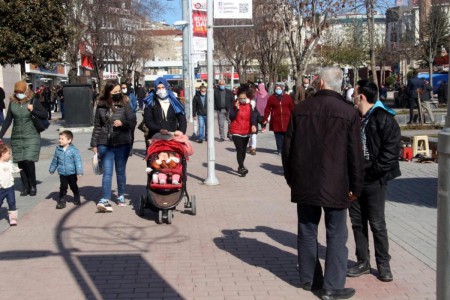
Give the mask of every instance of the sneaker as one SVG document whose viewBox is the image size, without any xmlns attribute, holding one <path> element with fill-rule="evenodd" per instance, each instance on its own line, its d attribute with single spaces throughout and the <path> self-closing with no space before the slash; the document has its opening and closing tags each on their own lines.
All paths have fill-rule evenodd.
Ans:
<svg viewBox="0 0 450 300">
<path fill-rule="evenodd" d="M 220 142 L 224 142 L 226 140 L 223 138 L 219 138 L 218 142 L 219 141 Z"/>
<path fill-rule="evenodd" d="M 64 209 L 66 206 L 66 201 L 62 200 L 58 200 L 56 207 L 56 209 Z"/>
<path fill-rule="evenodd" d="M 203 143 L 203 140 L 201 139 L 199 139 L 198 138 L 197 143 Z"/>
<path fill-rule="evenodd" d="M 13 211 L 8 211 L 8 217 L 10 226 L 16 226 L 17 224 L 17 220 L 18 214 L 17 210 Z"/>
<path fill-rule="evenodd" d="M 364 261 L 359 261 L 352 267 L 347 270 L 347 277 L 358 277 L 365 274 L 370 274 L 370 268 L 371 270 L 370 264 L 368 260 Z"/>
<path fill-rule="evenodd" d="M 73 201 L 74 205 L 78 206 L 79 205 L 81 204 L 80 200 L 80 196 L 79 194 L 75 194 L 74 197 Z"/>
<path fill-rule="evenodd" d="M 113 210 L 112 206 L 111 205 L 109 200 L 105 199 L 101 199 L 97 205 L 97 208 L 99 212 L 112 212 Z"/>
<path fill-rule="evenodd" d="M 240 168 L 238 168 L 238 173 L 243 177 L 245 177 L 248 172 L 248 171 L 249 170 L 244 167 Z"/>
<path fill-rule="evenodd" d="M 126 205 L 125 199 L 123 195 L 122 195 L 118 197 L 118 206 L 121 207 L 125 207 Z"/>
</svg>

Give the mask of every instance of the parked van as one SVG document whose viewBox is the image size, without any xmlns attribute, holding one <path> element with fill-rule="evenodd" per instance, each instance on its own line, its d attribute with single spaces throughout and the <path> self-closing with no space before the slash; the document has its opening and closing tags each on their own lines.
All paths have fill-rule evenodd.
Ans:
<svg viewBox="0 0 450 300">
<path fill-rule="evenodd" d="M 195 89 L 197 89 L 201 86 L 203 85 L 207 87 L 207 82 L 201 79 L 196 79 L 194 85 Z"/>
</svg>

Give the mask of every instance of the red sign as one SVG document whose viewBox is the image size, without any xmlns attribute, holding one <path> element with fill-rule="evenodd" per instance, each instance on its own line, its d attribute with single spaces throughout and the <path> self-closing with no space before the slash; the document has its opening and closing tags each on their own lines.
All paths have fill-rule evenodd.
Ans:
<svg viewBox="0 0 450 300">
<path fill-rule="evenodd" d="M 193 36 L 196 37 L 207 37 L 207 16 L 206 12 L 202 11 L 198 11 L 194 10 L 193 13 L 192 17 L 193 23 Z"/>
</svg>

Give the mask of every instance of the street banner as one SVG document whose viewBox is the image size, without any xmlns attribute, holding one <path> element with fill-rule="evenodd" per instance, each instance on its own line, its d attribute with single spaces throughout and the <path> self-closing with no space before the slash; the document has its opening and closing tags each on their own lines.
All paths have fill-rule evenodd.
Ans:
<svg viewBox="0 0 450 300">
<path fill-rule="evenodd" d="M 193 34 L 192 43 L 192 52 L 199 53 L 203 52 L 207 50 L 207 8 L 206 4 L 207 4 L 206 0 L 192 0 L 192 36 Z"/>
<path fill-rule="evenodd" d="M 252 19 L 252 0 L 214 0 L 214 19 Z"/>
</svg>

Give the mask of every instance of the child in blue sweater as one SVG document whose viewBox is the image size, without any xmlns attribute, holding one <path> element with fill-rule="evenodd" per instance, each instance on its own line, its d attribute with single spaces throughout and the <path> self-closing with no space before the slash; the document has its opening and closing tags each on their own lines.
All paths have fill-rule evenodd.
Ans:
<svg viewBox="0 0 450 300">
<path fill-rule="evenodd" d="M 66 201 L 65 197 L 67 193 L 68 185 L 74 194 L 73 203 L 76 205 L 80 205 L 80 197 L 77 182 L 77 177 L 83 175 L 83 170 L 81 156 L 77 148 L 73 144 L 72 146 L 73 135 L 71 131 L 66 130 L 59 133 L 59 146 L 56 148 L 54 156 L 50 166 L 49 171 L 52 175 L 57 170 L 60 177 L 60 189 L 58 201 L 55 209 L 62 209 L 66 207 Z"/>
</svg>

